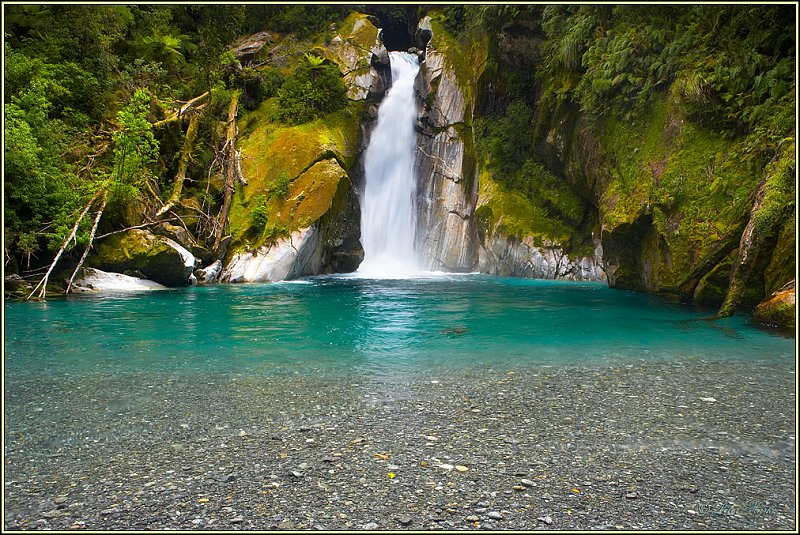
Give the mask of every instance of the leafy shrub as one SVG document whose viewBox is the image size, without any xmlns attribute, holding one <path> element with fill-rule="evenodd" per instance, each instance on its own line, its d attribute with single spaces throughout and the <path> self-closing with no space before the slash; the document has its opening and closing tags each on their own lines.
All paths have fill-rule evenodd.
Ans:
<svg viewBox="0 0 800 535">
<path fill-rule="evenodd" d="M 329 63 L 315 65 L 307 62 L 297 67 L 293 75 L 284 81 L 277 93 L 278 105 L 275 113 L 278 120 L 291 124 L 301 124 L 312 120 L 320 116 L 344 108 L 347 103 L 346 95 L 347 89 L 336 66 Z"/>
<path fill-rule="evenodd" d="M 283 172 L 274 183 L 270 186 L 269 197 L 271 199 L 284 199 L 288 192 L 289 184 L 291 183 L 291 179 L 287 173 Z"/>
<path fill-rule="evenodd" d="M 267 201 L 266 197 L 262 195 L 254 196 L 252 203 L 252 207 L 249 214 L 249 219 L 250 225 L 260 233 L 266 228 L 269 216 L 269 211 L 267 205 Z"/>
</svg>

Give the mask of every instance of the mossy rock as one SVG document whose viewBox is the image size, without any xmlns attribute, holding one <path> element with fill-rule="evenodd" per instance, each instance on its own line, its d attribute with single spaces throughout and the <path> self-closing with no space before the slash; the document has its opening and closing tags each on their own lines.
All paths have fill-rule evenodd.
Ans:
<svg viewBox="0 0 800 535">
<path fill-rule="evenodd" d="M 105 271 L 120 273 L 127 271 L 139 271 L 148 279 L 164 285 L 174 287 L 188 285 L 188 275 L 185 263 L 180 253 L 174 248 L 168 244 L 165 238 L 143 230 L 136 229 L 113 235 L 101 240 L 87 259 L 87 265 Z"/>
<path fill-rule="evenodd" d="M 737 250 L 735 250 L 718 264 L 714 268 L 701 278 L 696 287 L 692 299 L 692 304 L 703 307 L 717 308 L 723 303 L 729 287 L 733 262 L 737 255 Z"/>
<path fill-rule="evenodd" d="M 756 308 L 753 317 L 754 321 L 770 326 L 789 328 L 794 328 L 796 324 L 796 319 L 795 288 L 792 288 L 776 292 L 768 299 L 759 304 Z"/>
<path fill-rule="evenodd" d="M 685 111 L 662 95 L 631 121 L 610 115 L 597 119 L 591 128 L 598 149 L 592 153 L 595 196 L 604 235 L 648 218 L 657 239 L 649 247 L 639 246 L 639 251 L 649 257 L 633 257 L 622 253 L 628 260 L 623 268 L 640 281 L 650 280 L 647 284 L 638 283 L 633 286 L 655 291 L 659 288 L 677 286 L 690 273 L 715 253 L 719 243 L 738 236 L 741 232 L 742 222 L 747 216 L 753 190 L 758 182 L 761 170 L 742 164 L 747 150 L 743 139 L 729 137 L 687 119 Z M 710 304 L 719 299 L 714 283 L 701 289 L 698 301 Z M 582 158 L 582 154 L 569 155 L 571 173 L 585 167 L 574 163 Z M 573 144 L 571 151 L 581 151 L 581 144 Z M 616 253 L 606 248 L 604 239 L 605 255 Z M 631 249 L 622 240 L 618 245 Z"/>
<path fill-rule="evenodd" d="M 361 103 L 352 103 L 349 107 L 304 124 L 291 126 L 270 122 L 267 103 L 244 118 L 246 131 L 239 143 L 243 157 L 242 169 L 248 185 L 237 189 L 230 212 L 230 225 L 234 249 L 240 246 L 257 247 L 270 240 L 298 229 L 307 227 L 322 217 L 331 206 L 340 178 L 348 176 L 347 169 L 354 165 L 357 156 Z M 259 204 L 268 215 L 266 222 L 260 229 L 250 215 Z"/>
<path fill-rule="evenodd" d="M 769 295 L 776 291 L 787 282 L 795 277 L 796 265 L 796 248 L 795 221 L 796 217 L 793 213 L 784 223 L 776 244 L 773 250 L 771 261 L 764 273 L 765 289 L 766 294 Z"/>
<path fill-rule="evenodd" d="M 491 235 L 498 233 L 508 237 L 515 237 L 521 240 L 528 236 L 532 237 L 536 246 L 542 246 L 545 242 L 552 243 L 567 244 L 575 231 L 557 219 L 549 216 L 543 208 L 535 204 L 523 194 L 506 188 L 493 178 L 490 171 L 484 168 L 480 170 L 478 199 L 480 204 L 476 210 L 476 216 L 481 227 L 481 231 Z"/>
<path fill-rule="evenodd" d="M 27 281 L 15 274 L 5 276 L 3 288 L 4 290 L 4 295 L 6 299 L 25 299 L 30 294 L 34 287 Z"/>
</svg>

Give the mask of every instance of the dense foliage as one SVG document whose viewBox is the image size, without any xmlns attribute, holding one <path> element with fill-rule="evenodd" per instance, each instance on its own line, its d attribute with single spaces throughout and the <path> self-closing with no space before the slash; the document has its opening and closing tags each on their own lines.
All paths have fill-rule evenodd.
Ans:
<svg viewBox="0 0 800 535">
<path fill-rule="evenodd" d="M 691 164 L 677 165 L 645 194 L 655 207 L 656 222 L 668 228 L 666 214 L 704 188 L 744 214 L 751 204 L 751 183 L 732 184 L 746 173 L 765 176 L 765 203 L 756 220 L 759 228 L 775 229 L 794 209 L 795 45 L 794 7 L 786 5 L 460 5 L 438 6 L 254 5 L 13 5 L 5 6 L 4 256 L 7 262 L 44 263 L 63 240 L 89 198 L 100 188 L 107 189 L 113 212 L 136 200 L 155 208 L 166 202 L 177 169 L 188 160 L 187 184 L 206 184 L 196 195 L 205 210 L 222 205 L 221 147 L 225 142 L 230 103 L 238 98 L 240 108 L 289 125 L 304 123 L 347 106 L 346 91 L 338 66 L 310 53 L 323 43 L 330 44 L 331 26 L 355 8 L 380 16 L 398 43 L 405 42 L 402 28 L 430 11 L 445 30 L 438 41 L 460 39 L 464 50 L 488 45 L 487 61 L 474 94 L 477 106 L 471 118 L 480 169 L 509 192 L 524 195 L 540 217 L 588 234 L 598 199 L 569 181 L 557 154 L 559 140 L 552 138 L 553 125 L 580 117 L 598 132 L 614 133 L 617 139 L 604 147 L 622 158 L 614 174 L 619 195 L 631 199 L 639 188 L 633 163 L 624 161 L 624 144 L 648 130 L 643 124 L 627 129 L 641 117 L 668 117 L 666 109 L 679 110 L 692 146 L 685 151 Z M 236 39 L 263 29 L 287 36 L 277 54 L 241 63 L 231 48 Z M 182 155 L 186 124 L 167 121 L 177 106 L 207 92 L 195 144 Z M 253 227 L 268 235 L 278 231 L 268 225 L 267 201 L 287 195 L 288 179 L 279 179 L 249 214 Z M 654 162 L 660 156 L 656 137 L 635 140 Z M 735 140 L 735 155 L 714 156 L 721 144 L 720 140 Z M 85 242 L 90 220 L 79 228 L 76 243 Z M 711 184 L 690 184 L 692 175 L 707 176 Z M 712 174 L 715 159 L 726 178 Z M 737 161 L 737 169 L 723 167 L 730 158 Z M 461 61 L 456 70 L 470 73 Z"/>
<path fill-rule="evenodd" d="M 243 89 L 242 106 L 252 109 L 267 98 L 280 94 L 288 114 L 283 117 L 296 123 L 341 106 L 344 93 L 337 69 L 328 65 L 298 69 L 281 93 L 285 75 L 279 69 L 241 67 L 227 50 L 238 37 L 266 29 L 308 38 L 349 13 L 350 6 L 326 5 L 4 5 L 5 25 L 5 123 L 4 186 L 5 214 L 4 243 L 5 259 L 47 260 L 47 251 L 58 247 L 82 207 L 97 188 L 108 187 L 113 203 L 167 195 L 169 176 L 177 164 L 181 133 L 173 128 L 152 129 L 150 125 L 164 118 L 176 101 L 186 101 L 210 90 L 212 98 L 204 117 L 200 144 L 193 156 L 207 168 L 213 159 L 215 121 L 224 120 L 232 87 Z M 80 229 L 79 242 L 85 239 L 89 222 Z M 308 97 L 313 101 L 309 107 L 298 105 Z"/>
<path fill-rule="evenodd" d="M 323 59 L 308 54 L 306 63 L 298 66 L 293 75 L 286 80 L 277 92 L 277 101 L 276 118 L 289 124 L 298 124 L 307 122 L 326 113 L 332 112 L 343 108 L 347 102 L 346 96 L 347 88 L 342 80 L 339 70 L 334 64 L 323 62 Z"/>
<path fill-rule="evenodd" d="M 627 124 L 646 114 L 657 103 L 668 101 L 697 127 L 716 132 L 716 137 L 736 140 L 740 162 L 746 169 L 761 170 L 772 160 L 786 158 L 769 184 L 769 220 L 777 220 L 794 206 L 794 189 L 772 186 L 794 172 L 793 150 L 785 150 L 794 140 L 796 85 L 794 6 L 702 5 L 694 6 L 570 5 L 449 6 L 443 10 L 446 27 L 465 41 L 489 34 L 492 51 L 484 76 L 483 96 L 475 119 L 477 147 L 496 179 L 510 189 L 524 193 L 536 203 L 568 187 L 563 180 L 541 180 L 545 172 L 526 172 L 536 161 L 557 174 L 559 169 L 544 148 L 553 144 L 547 138 L 554 122 L 572 120 L 578 113 L 586 122 L 598 124 L 601 132 L 609 119 Z M 559 210 L 549 210 L 563 219 L 574 204 L 569 194 L 557 197 L 571 200 Z"/>
</svg>

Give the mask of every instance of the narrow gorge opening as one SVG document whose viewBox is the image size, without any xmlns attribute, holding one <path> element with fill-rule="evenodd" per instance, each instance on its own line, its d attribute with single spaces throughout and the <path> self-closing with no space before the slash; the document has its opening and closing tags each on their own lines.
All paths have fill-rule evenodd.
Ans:
<svg viewBox="0 0 800 535">
<path fill-rule="evenodd" d="M 379 109 L 377 123 L 371 135 L 365 156 L 365 187 L 361 202 L 361 237 L 365 258 L 358 271 L 366 275 L 387 278 L 407 276 L 419 270 L 419 262 L 415 248 L 416 221 L 415 138 L 414 124 L 417 117 L 414 90 L 414 81 L 419 70 L 419 63 L 417 55 L 395 51 L 390 53 L 392 85 Z"/>
</svg>

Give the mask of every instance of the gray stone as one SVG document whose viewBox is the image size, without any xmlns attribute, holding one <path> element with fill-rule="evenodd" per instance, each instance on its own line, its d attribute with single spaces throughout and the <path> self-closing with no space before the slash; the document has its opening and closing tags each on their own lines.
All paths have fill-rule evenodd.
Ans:
<svg viewBox="0 0 800 535">
<path fill-rule="evenodd" d="M 496 520 L 501 520 L 504 518 L 502 514 L 496 511 L 492 511 L 488 513 L 488 517 L 491 519 Z"/>
<path fill-rule="evenodd" d="M 242 38 L 234 44 L 232 51 L 237 59 L 241 60 L 248 59 L 260 52 L 266 45 L 277 41 L 278 35 L 274 33 L 267 31 L 264 31 Z"/>
<path fill-rule="evenodd" d="M 199 269 L 194 272 L 199 284 L 209 284 L 217 281 L 222 271 L 222 264 L 220 260 L 217 260 L 210 265 L 204 268 Z"/>
<path fill-rule="evenodd" d="M 541 246 L 535 246 L 533 236 L 527 236 L 522 239 L 514 236 L 505 236 L 496 229 L 486 229 L 483 240 L 479 248 L 478 270 L 483 273 L 499 276 L 508 276 L 528 278 L 573 280 L 580 281 L 590 280 L 594 281 L 605 280 L 605 272 L 602 267 L 603 263 L 603 250 L 599 239 L 595 241 L 595 253 L 593 257 L 582 257 L 574 260 L 564 253 L 562 246 L 557 243 L 545 243 Z"/>
<path fill-rule="evenodd" d="M 425 16 L 419 21 L 415 36 L 415 44 L 420 48 L 424 49 L 433 36 L 433 32 L 431 24 L 431 20 L 430 16 Z"/>
</svg>

